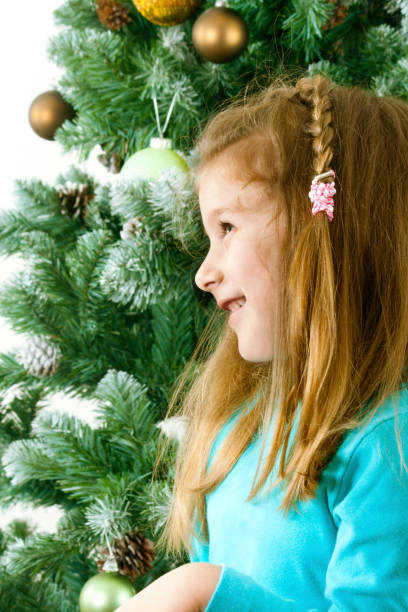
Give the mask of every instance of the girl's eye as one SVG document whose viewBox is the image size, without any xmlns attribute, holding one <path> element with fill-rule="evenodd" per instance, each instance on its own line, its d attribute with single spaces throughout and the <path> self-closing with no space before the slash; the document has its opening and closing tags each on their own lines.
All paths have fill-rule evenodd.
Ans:
<svg viewBox="0 0 408 612">
<path fill-rule="evenodd" d="M 221 229 L 221 237 L 230 233 L 234 227 L 233 225 L 227 222 L 225 222 L 219 221 L 219 226 Z"/>
</svg>

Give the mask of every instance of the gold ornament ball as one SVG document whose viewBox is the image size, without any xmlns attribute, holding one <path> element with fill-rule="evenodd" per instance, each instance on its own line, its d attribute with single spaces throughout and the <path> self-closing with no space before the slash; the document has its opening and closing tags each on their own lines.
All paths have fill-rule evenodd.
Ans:
<svg viewBox="0 0 408 612">
<path fill-rule="evenodd" d="M 231 62 L 239 56 L 247 46 L 249 38 L 249 31 L 247 25 L 237 11 L 226 7 L 216 7 L 208 9 L 201 14 L 195 22 L 193 27 L 192 34 L 193 43 L 198 53 L 205 59 L 215 63 Z"/>
<path fill-rule="evenodd" d="M 29 123 L 36 134 L 45 139 L 50 140 L 54 140 L 56 130 L 63 124 L 66 119 L 72 119 L 76 114 L 74 108 L 67 102 L 66 102 L 58 91 L 51 90 L 43 93 L 36 97 L 31 104 L 29 110 Z"/>
<path fill-rule="evenodd" d="M 203 0 L 132 0 L 137 9 L 146 19 L 155 24 L 163 26 L 173 26 L 183 23 L 193 15 L 201 5 Z"/>
</svg>

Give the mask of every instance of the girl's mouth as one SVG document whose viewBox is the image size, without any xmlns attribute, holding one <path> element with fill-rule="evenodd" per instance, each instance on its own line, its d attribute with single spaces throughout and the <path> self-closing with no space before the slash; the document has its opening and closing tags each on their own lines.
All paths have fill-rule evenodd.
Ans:
<svg viewBox="0 0 408 612">
<path fill-rule="evenodd" d="M 229 310 L 232 312 L 234 312 L 238 310 L 243 307 L 246 301 L 247 300 L 243 297 L 238 299 L 229 305 Z"/>
<path fill-rule="evenodd" d="M 242 302 L 240 305 L 236 303 L 231 307 L 230 306 L 231 313 L 228 320 L 229 323 L 238 319 L 241 313 L 245 306 L 246 301 L 244 298 L 238 302 Z"/>
</svg>

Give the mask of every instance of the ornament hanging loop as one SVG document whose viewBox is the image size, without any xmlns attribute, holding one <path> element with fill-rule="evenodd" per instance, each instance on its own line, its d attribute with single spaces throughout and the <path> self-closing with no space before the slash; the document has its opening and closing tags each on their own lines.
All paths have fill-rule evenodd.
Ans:
<svg viewBox="0 0 408 612">
<path fill-rule="evenodd" d="M 103 566 L 103 571 L 108 572 L 106 571 L 113 572 L 118 572 L 118 565 L 112 550 L 108 536 L 106 534 L 107 549 L 108 547 L 109 554 Z"/>
<path fill-rule="evenodd" d="M 155 93 L 153 93 L 153 101 L 155 112 L 157 126 L 160 137 L 162 139 L 164 138 L 164 134 L 166 131 L 176 100 L 178 93 L 178 89 L 174 94 L 168 111 L 163 130 L 161 128 L 159 113 L 158 109 L 157 98 Z"/>
</svg>

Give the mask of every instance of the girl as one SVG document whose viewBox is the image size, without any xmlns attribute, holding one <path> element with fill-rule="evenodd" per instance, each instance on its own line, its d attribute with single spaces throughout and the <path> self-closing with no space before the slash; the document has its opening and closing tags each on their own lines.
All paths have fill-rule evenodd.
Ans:
<svg viewBox="0 0 408 612">
<path fill-rule="evenodd" d="M 197 287 L 213 295 L 222 316 L 220 335 L 215 344 L 210 329 L 220 329 L 219 317 L 215 317 L 205 335 L 203 356 L 198 346 L 190 365 L 201 369 L 185 394 L 178 414 L 187 417 L 187 426 L 177 459 L 173 502 L 162 540 L 173 554 L 186 549 L 192 561 L 161 577 L 119 609 L 123 612 L 144 610 L 166 612 L 304 612 L 309 611 L 376 612 L 408 610 L 408 388 L 408 105 L 396 99 L 377 96 L 360 88 L 344 88 L 323 77 L 302 78 L 294 85 L 280 81 L 225 108 L 207 124 L 198 142 L 199 159 L 195 173 L 204 231 L 209 235 L 210 249 L 196 276 Z M 170 406 L 170 412 L 190 376 L 187 370 Z"/>
</svg>

